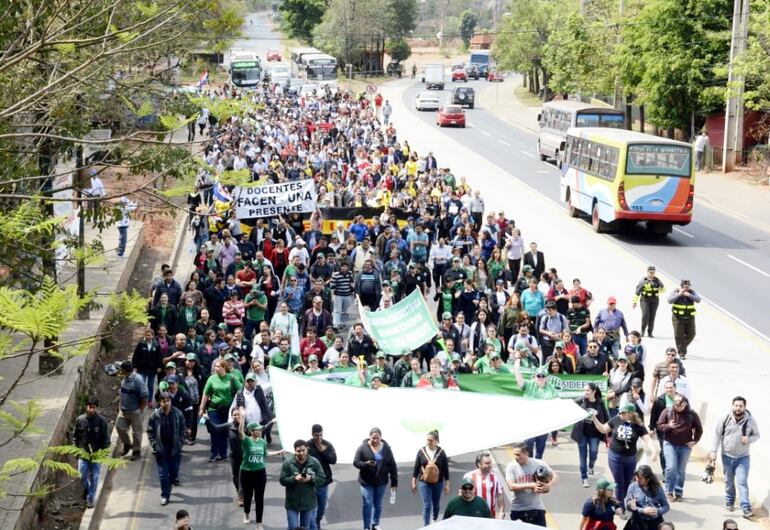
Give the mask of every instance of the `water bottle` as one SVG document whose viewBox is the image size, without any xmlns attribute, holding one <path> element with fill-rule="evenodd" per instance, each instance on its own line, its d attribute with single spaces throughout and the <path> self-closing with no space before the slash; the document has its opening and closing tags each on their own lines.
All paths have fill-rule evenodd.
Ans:
<svg viewBox="0 0 770 530">
<path fill-rule="evenodd" d="M 199 420 L 199 425 L 204 426 L 206 422 L 206 418 L 205 417 L 201 417 Z"/>
<path fill-rule="evenodd" d="M 392 489 L 390 495 L 389 503 L 393 506 L 396 502 L 396 490 L 394 489 Z"/>
</svg>

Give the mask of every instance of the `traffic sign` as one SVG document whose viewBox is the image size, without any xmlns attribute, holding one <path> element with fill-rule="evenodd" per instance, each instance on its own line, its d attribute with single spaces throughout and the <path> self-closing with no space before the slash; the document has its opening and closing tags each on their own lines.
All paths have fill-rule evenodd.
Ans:
<svg viewBox="0 0 770 530">
<path fill-rule="evenodd" d="M 377 91 L 377 86 L 373 84 L 368 84 L 367 87 L 367 92 L 371 94 L 375 94 Z"/>
</svg>

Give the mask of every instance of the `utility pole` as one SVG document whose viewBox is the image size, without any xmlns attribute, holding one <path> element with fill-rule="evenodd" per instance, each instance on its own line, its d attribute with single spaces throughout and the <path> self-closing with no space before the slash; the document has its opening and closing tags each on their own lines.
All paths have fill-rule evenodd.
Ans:
<svg viewBox="0 0 770 530">
<path fill-rule="evenodd" d="M 622 108 L 622 89 L 620 81 L 619 75 L 616 74 L 615 80 L 614 101 L 614 106 L 617 110 Z M 619 0 L 619 21 L 623 21 L 622 20 L 624 13 L 624 0 Z M 618 42 L 622 41 L 621 40 L 620 35 L 620 28 L 618 31 Z M 630 123 L 631 119 L 630 115 L 625 118 Z M 581 10 L 582 8 L 582 1 L 581 3 Z"/>
<path fill-rule="evenodd" d="M 725 115 L 722 169 L 725 173 L 733 170 L 735 165 L 737 155 L 742 151 L 743 144 L 742 137 L 744 104 L 743 106 L 744 80 L 742 75 L 735 72 L 734 62 L 739 55 L 745 51 L 748 32 L 749 6 L 749 0 L 734 0 L 734 4 L 731 43 L 730 54 L 730 60 L 728 68 L 728 94 Z"/>
</svg>

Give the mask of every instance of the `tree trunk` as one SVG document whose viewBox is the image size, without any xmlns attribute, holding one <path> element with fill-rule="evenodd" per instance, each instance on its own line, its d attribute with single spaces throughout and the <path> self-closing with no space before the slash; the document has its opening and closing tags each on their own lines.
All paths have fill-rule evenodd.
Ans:
<svg viewBox="0 0 770 530">
<path fill-rule="evenodd" d="M 540 78 L 538 66 L 533 69 L 533 74 L 535 86 L 534 94 L 538 95 L 540 94 Z"/>
<path fill-rule="evenodd" d="M 626 127 L 629 131 L 633 130 L 633 107 L 631 103 L 631 99 L 627 97 L 625 107 L 626 123 Z"/>
<path fill-rule="evenodd" d="M 643 104 L 639 106 L 640 132 L 644 133 L 645 131 L 645 109 L 644 104 Z"/>
</svg>

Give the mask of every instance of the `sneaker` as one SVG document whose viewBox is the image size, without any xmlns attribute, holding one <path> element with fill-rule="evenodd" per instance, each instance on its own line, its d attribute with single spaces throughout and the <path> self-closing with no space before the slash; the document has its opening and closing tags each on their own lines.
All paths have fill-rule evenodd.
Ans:
<svg viewBox="0 0 770 530">
<path fill-rule="evenodd" d="M 675 494 L 674 498 L 675 502 L 679 502 L 682 501 L 683 497 L 683 495 L 681 494 Z"/>
<path fill-rule="evenodd" d="M 125 445 L 122 450 L 120 455 L 121 457 L 125 457 L 131 450 L 131 446 L 129 445 Z"/>
<path fill-rule="evenodd" d="M 263 524 L 261 523 L 256 523 L 256 530 L 264 530 Z M 320 526 L 319 529 L 320 530 Z"/>
<path fill-rule="evenodd" d="M 211 455 L 208 459 L 208 462 L 211 463 L 215 462 L 216 461 L 216 457 L 212 456 Z"/>
<path fill-rule="evenodd" d="M 589 483 L 587 479 L 583 479 L 582 482 L 582 487 L 587 488 L 589 487 Z"/>
<path fill-rule="evenodd" d="M 730 512 L 733 512 L 735 508 L 733 504 L 729 503 L 726 503 L 725 505 L 725 509 Z"/>
<path fill-rule="evenodd" d="M 589 476 L 594 476 L 594 470 L 593 468 L 589 468 L 588 473 Z"/>
<path fill-rule="evenodd" d="M 249 514 L 244 514 L 243 522 L 244 524 L 248 524 L 250 521 Z"/>
<path fill-rule="evenodd" d="M 175 486 L 181 486 L 181 483 L 179 479 L 177 478 L 171 483 Z"/>
<path fill-rule="evenodd" d="M 243 498 L 241 495 L 237 495 L 239 496 L 236 496 L 235 501 L 238 506 L 241 507 L 243 506 Z"/>
<path fill-rule="evenodd" d="M 668 501 L 671 502 L 675 502 L 675 497 L 673 494 L 669 493 L 667 493 L 666 496 Z"/>
<path fill-rule="evenodd" d="M 224 459 L 220 456 L 216 456 L 213 461 L 216 462 L 222 461 Z"/>
<path fill-rule="evenodd" d="M 141 457 L 141 451 L 137 451 L 139 450 L 135 451 L 132 451 L 131 458 L 132 461 L 135 461 L 140 459 Z"/>
<path fill-rule="evenodd" d="M 653 333 L 651 332 L 649 332 L 648 335 L 649 338 L 654 338 Z"/>
<path fill-rule="evenodd" d="M 161 497 L 161 501 L 160 502 L 161 506 L 165 506 L 169 504 L 169 499 L 166 497 Z"/>
<path fill-rule="evenodd" d="M 84 487 L 83 489 L 82 496 L 82 500 L 85 501 L 87 500 L 88 496 L 88 489 L 87 491 Z"/>
<path fill-rule="evenodd" d="M 93 509 L 94 507 L 94 501 L 90 499 L 86 501 L 86 507 L 89 509 Z"/>
<path fill-rule="evenodd" d="M 744 518 L 749 518 L 753 517 L 753 513 L 751 508 L 749 507 L 750 508 L 745 508 L 742 510 L 742 514 Z"/>
</svg>

